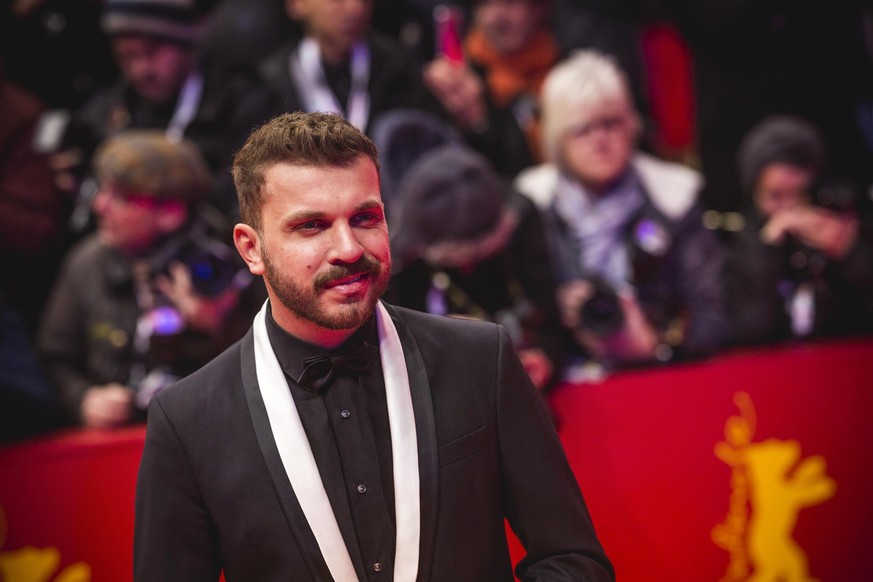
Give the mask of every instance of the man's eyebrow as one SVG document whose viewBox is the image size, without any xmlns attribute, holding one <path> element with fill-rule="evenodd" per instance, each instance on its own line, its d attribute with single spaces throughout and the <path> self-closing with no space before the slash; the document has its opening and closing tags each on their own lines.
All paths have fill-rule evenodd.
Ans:
<svg viewBox="0 0 873 582">
<path fill-rule="evenodd" d="M 355 211 L 369 210 L 374 208 L 383 209 L 385 205 L 377 199 L 374 198 L 363 202 L 356 207 Z"/>
<path fill-rule="evenodd" d="M 299 211 L 286 216 L 284 222 L 290 224 L 309 220 L 313 220 L 325 218 L 327 215 L 324 211 Z"/>
</svg>

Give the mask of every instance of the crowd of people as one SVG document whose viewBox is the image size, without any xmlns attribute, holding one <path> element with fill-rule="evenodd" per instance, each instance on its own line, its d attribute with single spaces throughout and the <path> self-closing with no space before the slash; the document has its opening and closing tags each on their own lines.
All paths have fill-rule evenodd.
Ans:
<svg viewBox="0 0 873 582">
<path fill-rule="evenodd" d="M 834 17 L 817 21 L 808 6 L 763 8 L 744 21 L 743 1 L 713 12 L 756 29 L 721 46 L 707 16 L 675 0 L 611 3 L 534 0 L 425 1 L 331 0 L 10 0 L 0 15 L 0 266 L 0 384 L 4 441 L 67 425 L 111 428 L 142 420 L 150 398 L 164 387 L 199 368 L 242 336 L 267 295 L 260 280 L 251 276 L 230 242 L 241 213 L 230 170 L 235 154 L 256 127 L 285 111 L 336 112 L 371 137 L 379 149 L 382 193 L 395 266 L 385 297 L 388 303 L 447 316 L 490 320 L 506 325 L 533 384 L 544 393 L 561 383 L 619 370 L 708 357 L 730 347 L 873 332 L 873 124 L 868 120 L 873 94 L 873 11 L 861 2 L 842 4 Z M 686 36 L 694 64 L 699 156 L 690 163 L 658 151 L 646 91 L 660 80 L 646 76 L 640 39 L 647 21 L 670 21 Z M 814 63 L 831 63 L 801 75 L 808 50 L 791 57 L 790 50 L 815 22 L 839 43 L 817 43 Z M 810 86 L 779 101 L 766 89 L 778 82 L 783 89 Z"/>
</svg>

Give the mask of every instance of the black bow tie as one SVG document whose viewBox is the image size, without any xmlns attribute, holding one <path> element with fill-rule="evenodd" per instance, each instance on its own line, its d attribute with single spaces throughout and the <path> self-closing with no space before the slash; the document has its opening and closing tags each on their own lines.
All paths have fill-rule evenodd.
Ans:
<svg viewBox="0 0 873 582">
<path fill-rule="evenodd" d="M 356 350 L 348 353 L 343 353 L 308 357 L 303 359 L 304 368 L 297 382 L 301 387 L 313 392 L 319 392 L 328 385 L 335 372 L 344 371 L 360 374 L 368 371 L 370 364 L 378 355 L 378 348 L 365 342 Z"/>
</svg>

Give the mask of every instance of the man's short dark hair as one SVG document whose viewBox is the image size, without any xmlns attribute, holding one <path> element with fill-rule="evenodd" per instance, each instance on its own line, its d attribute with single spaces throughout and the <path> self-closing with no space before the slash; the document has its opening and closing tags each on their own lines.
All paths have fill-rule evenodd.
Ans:
<svg viewBox="0 0 873 582">
<path fill-rule="evenodd" d="M 232 172 L 239 202 L 241 221 L 256 229 L 260 229 L 260 208 L 262 204 L 265 173 L 270 167 L 282 163 L 304 166 L 349 166 L 362 155 L 367 156 L 379 169 L 377 149 L 373 142 L 353 125 L 338 114 L 293 112 L 279 115 L 254 130 L 234 158 Z"/>
</svg>

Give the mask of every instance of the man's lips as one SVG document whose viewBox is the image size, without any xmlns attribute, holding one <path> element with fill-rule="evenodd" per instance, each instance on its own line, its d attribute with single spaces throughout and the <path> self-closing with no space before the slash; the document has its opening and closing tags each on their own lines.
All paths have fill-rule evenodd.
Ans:
<svg viewBox="0 0 873 582">
<path fill-rule="evenodd" d="M 369 277 L 369 273 L 358 273 L 330 281 L 324 287 L 328 289 L 342 286 L 346 286 L 364 282 Z"/>
</svg>

